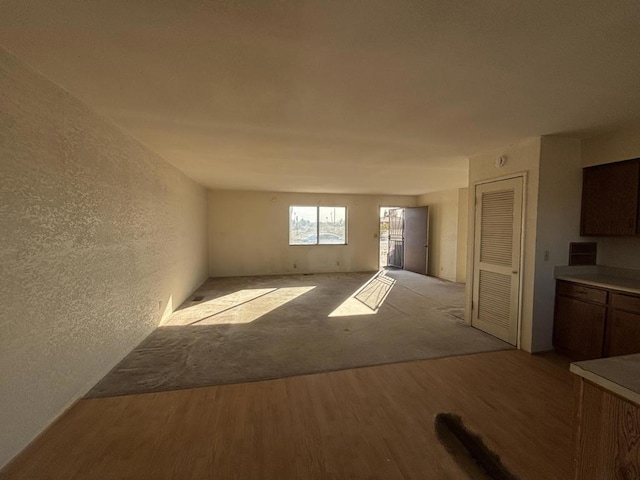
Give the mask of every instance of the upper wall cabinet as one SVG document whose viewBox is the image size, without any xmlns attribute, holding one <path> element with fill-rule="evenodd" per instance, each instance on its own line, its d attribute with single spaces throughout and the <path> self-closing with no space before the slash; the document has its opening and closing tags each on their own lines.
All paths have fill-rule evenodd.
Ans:
<svg viewBox="0 0 640 480">
<path fill-rule="evenodd" d="M 626 161 L 583 168 L 583 180 L 581 222 L 581 236 L 603 236 L 636 235 L 640 233 L 639 196 L 640 186 L 640 159 Z"/>
</svg>

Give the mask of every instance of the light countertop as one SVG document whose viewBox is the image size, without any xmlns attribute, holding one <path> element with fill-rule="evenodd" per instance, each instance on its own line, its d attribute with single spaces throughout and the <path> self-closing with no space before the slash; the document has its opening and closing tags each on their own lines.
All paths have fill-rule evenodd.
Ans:
<svg viewBox="0 0 640 480">
<path fill-rule="evenodd" d="M 615 394 L 635 404 L 640 406 L 640 354 L 629 355 L 598 359 L 572 363 L 570 367 L 570 371 Z"/>
<path fill-rule="evenodd" d="M 557 275 L 555 279 L 579 283 L 592 286 L 604 288 L 635 294 L 640 294 L 640 279 L 636 278 L 621 277 L 607 274 L 597 273 L 589 273 L 585 274 L 567 274 Z"/>
</svg>

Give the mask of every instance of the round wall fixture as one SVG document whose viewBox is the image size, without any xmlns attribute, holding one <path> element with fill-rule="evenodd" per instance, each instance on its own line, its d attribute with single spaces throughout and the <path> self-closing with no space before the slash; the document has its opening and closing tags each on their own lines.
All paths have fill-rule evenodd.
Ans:
<svg viewBox="0 0 640 480">
<path fill-rule="evenodd" d="M 495 160 L 495 166 L 496 168 L 500 168 L 504 166 L 506 164 L 507 158 L 506 156 L 502 155 Z"/>
</svg>

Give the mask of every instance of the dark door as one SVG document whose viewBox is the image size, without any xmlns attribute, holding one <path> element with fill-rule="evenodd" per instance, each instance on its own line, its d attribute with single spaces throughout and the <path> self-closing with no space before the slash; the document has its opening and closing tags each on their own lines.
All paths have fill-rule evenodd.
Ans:
<svg viewBox="0 0 640 480">
<path fill-rule="evenodd" d="M 428 250 L 428 207 L 413 207 L 404 209 L 404 269 L 417 273 L 427 275 Z"/>
<path fill-rule="evenodd" d="M 389 209 L 389 243 L 387 265 L 392 267 L 403 268 L 404 242 L 404 208 Z"/>
</svg>

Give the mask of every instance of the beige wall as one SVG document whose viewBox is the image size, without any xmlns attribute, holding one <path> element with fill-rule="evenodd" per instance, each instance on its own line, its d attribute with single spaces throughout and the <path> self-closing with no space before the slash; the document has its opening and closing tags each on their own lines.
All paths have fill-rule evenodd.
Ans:
<svg viewBox="0 0 640 480">
<path fill-rule="evenodd" d="M 458 191 L 458 224 L 457 245 L 456 258 L 457 256 L 456 271 L 456 282 L 466 283 L 467 279 L 467 262 L 468 232 L 469 196 L 469 188 L 460 188 Z"/>
<path fill-rule="evenodd" d="M 568 264 L 569 243 L 573 241 L 585 241 L 579 235 L 582 181 L 581 150 L 580 140 L 553 136 L 542 136 L 541 142 L 537 229 L 535 253 L 535 272 L 532 339 L 531 344 L 532 351 L 552 350 L 552 339 L 555 293 L 554 266 Z"/>
<path fill-rule="evenodd" d="M 429 206 L 429 249 L 428 274 L 451 281 L 457 281 L 458 239 L 459 202 L 459 189 L 449 190 L 424 194 L 418 197 L 418 205 Z"/>
<path fill-rule="evenodd" d="M 612 132 L 583 140 L 582 145 L 582 166 L 589 166 L 620 161 L 640 157 L 640 121 L 636 124 L 630 125 Z"/>
<path fill-rule="evenodd" d="M 473 192 L 473 184 L 485 180 L 522 172 L 528 173 L 525 191 L 525 220 L 523 268 L 521 275 L 523 290 L 522 300 L 520 345 L 525 351 L 536 352 L 552 349 L 553 312 L 555 291 L 554 266 L 568 264 L 568 246 L 571 241 L 580 241 L 579 233 L 581 186 L 581 140 L 552 136 L 544 136 L 473 158 L 470 162 L 470 184 Z M 469 229 L 473 232 L 474 193 L 469 196 Z M 495 158 L 505 154 L 508 162 L 501 169 L 494 166 Z M 467 258 L 473 258 L 473 240 L 470 233 Z M 471 284 L 469 280 L 467 290 L 468 307 L 470 316 Z M 467 270 L 471 280 L 473 266 L 470 261 Z"/>
<path fill-rule="evenodd" d="M 608 266 L 630 269 L 640 270 L 640 237 L 612 237 L 608 238 L 597 238 L 598 248 L 598 264 Z"/>
<path fill-rule="evenodd" d="M 1 467 L 68 406 L 89 389 L 161 321 L 161 316 L 183 301 L 207 276 L 206 191 L 75 99 L 0 48 L 0 251 L 2 306 L 0 310 L 0 363 L 2 370 L 0 385 L 0 463 Z"/>
<path fill-rule="evenodd" d="M 582 147 L 582 166 L 588 166 L 625 160 L 640 157 L 640 123 L 605 135 L 598 136 L 584 141 Z M 640 237 L 612 237 L 608 238 L 598 238 L 598 264 L 623 268 L 640 269 Z"/>
<path fill-rule="evenodd" d="M 520 344 L 521 348 L 532 352 L 533 344 L 533 298 L 535 274 L 535 259 L 537 216 L 539 168 L 541 141 L 539 137 L 526 140 L 516 144 L 469 158 L 469 237 L 467 255 L 468 259 L 473 259 L 473 238 L 475 215 L 475 183 L 495 179 L 509 175 L 526 172 L 525 197 L 524 202 L 525 210 L 524 253 L 524 268 L 521 274 L 523 285 Z M 471 313 L 472 285 L 473 273 L 473 262 L 468 260 L 467 271 L 467 295 L 466 318 L 470 323 Z M 504 154 L 507 158 L 506 164 L 500 168 L 495 168 L 495 159 Z"/>
<path fill-rule="evenodd" d="M 317 194 L 211 190 L 208 195 L 209 199 L 209 274 L 216 277 L 227 276 L 330 272 L 372 271 L 378 269 L 379 241 L 379 206 L 415 206 L 417 198 L 413 196 L 388 196 Z M 348 218 L 348 245 L 289 246 L 288 241 L 288 217 L 290 205 L 346 206 Z"/>
</svg>

